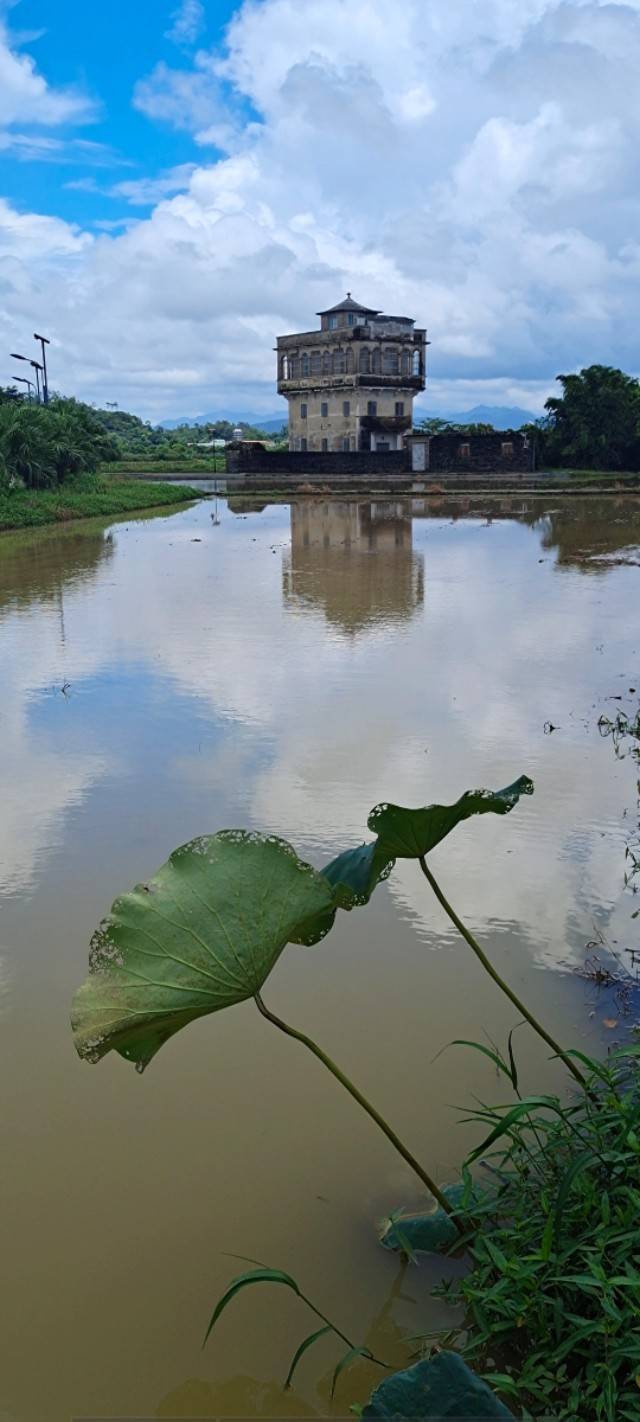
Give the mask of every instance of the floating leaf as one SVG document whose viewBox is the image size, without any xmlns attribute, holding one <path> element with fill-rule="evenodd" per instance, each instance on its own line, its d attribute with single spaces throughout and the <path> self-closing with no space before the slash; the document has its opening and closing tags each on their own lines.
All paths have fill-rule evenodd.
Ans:
<svg viewBox="0 0 640 1422">
<path fill-rule="evenodd" d="M 204 1346 L 223 1311 L 233 1299 L 243 1288 L 260 1283 L 268 1283 L 285 1285 L 300 1297 L 300 1290 L 295 1280 L 285 1272 L 277 1269 L 261 1266 L 236 1278 L 221 1297 L 216 1305 L 208 1326 L 203 1343 Z"/>
<path fill-rule="evenodd" d="M 472 1372 L 458 1354 L 444 1350 L 428 1360 L 421 1362 L 386 1379 L 376 1388 L 362 1413 L 363 1418 L 429 1419 L 445 1422 L 449 1419 L 459 1422 L 478 1422 L 482 1419 L 508 1419 L 513 1422 L 513 1416 L 498 1399 L 486 1383 Z"/>
<path fill-rule="evenodd" d="M 307 1336 L 299 1346 L 294 1355 L 284 1386 L 285 1391 L 290 1388 L 297 1365 L 307 1350 L 317 1341 L 322 1337 L 328 1334 L 332 1334 L 334 1330 L 332 1326 L 327 1324 Z"/>
<path fill-rule="evenodd" d="M 223 831 L 213 836 L 197 839 L 176 850 L 150 882 L 117 899 L 91 943 L 89 976 L 74 998 L 71 1018 L 76 1047 L 81 1056 L 94 1062 L 114 1048 L 142 1070 L 165 1041 L 192 1020 L 252 997 L 262 986 L 288 941 L 303 941 L 305 930 L 332 911 L 334 893 L 327 879 L 298 858 L 291 846 L 281 839 L 236 831 Z"/>
<path fill-rule="evenodd" d="M 380 804 L 373 809 L 368 820 L 368 828 L 378 835 L 381 849 L 391 858 L 414 858 L 425 856 L 462 821 L 474 815 L 490 812 L 500 814 L 509 813 L 517 803 L 521 795 L 533 793 L 533 783 L 527 776 L 521 776 L 515 783 L 499 791 L 479 790 L 465 792 L 456 803 L 447 806 L 436 804 L 416 809 L 409 809 L 391 804 Z"/>
</svg>

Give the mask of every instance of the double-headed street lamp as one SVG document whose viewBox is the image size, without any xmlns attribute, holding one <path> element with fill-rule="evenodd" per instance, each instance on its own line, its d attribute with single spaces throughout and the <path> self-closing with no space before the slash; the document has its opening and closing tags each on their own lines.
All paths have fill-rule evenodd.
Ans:
<svg viewBox="0 0 640 1422">
<path fill-rule="evenodd" d="M 35 371 L 38 403 L 41 398 L 40 375 L 42 371 L 43 379 L 43 391 L 45 391 L 45 404 L 48 399 L 48 391 L 46 385 L 46 374 L 44 366 L 33 360 L 23 355 L 13 352 L 10 357 L 29 363 Z"/>
<path fill-rule="evenodd" d="M 44 402 L 46 405 L 49 401 L 49 396 L 47 370 L 46 363 L 46 345 L 50 344 L 50 340 L 41 336 L 37 333 L 34 333 L 34 339 L 40 343 L 42 351 L 43 388 Z"/>
</svg>

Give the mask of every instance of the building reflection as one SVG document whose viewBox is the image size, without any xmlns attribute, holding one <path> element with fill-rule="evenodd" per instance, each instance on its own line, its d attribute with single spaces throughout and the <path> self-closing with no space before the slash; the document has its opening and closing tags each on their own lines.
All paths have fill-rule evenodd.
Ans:
<svg viewBox="0 0 640 1422">
<path fill-rule="evenodd" d="M 79 584 L 93 579 L 101 565 L 113 555 L 113 539 L 104 529 L 81 527 L 68 529 L 41 529 L 2 535 L 2 555 L 0 559 L 0 615 L 6 610 L 35 603 L 60 602 L 64 594 Z"/>
<path fill-rule="evenodd" d="M 302 611 L 320 608 L 329 623 L 352 635 L 375 625 L 409 620 L 424 602 L 424 556 L 413 551 L 411 500 L 384 498 L 365 502 L 334 499 L 323 501 L 308 500 L 291 503 L 291 547 L 283 562 L 283 594 L 285 606 L 291 610 Z"/>
</svg>

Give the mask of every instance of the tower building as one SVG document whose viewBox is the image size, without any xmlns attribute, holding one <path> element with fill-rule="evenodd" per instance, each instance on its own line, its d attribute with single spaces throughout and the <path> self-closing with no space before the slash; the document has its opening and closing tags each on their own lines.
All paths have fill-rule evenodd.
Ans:
<svg viewBox="0 0 640 1422">
<path fill-rule="evenodd" d="M 425 387 L 426 329 L 416 328 L 413 318 L 386 315 L 357 303 L 348 292 L 345 300 L 319 314 L 321 329 L 282 336 L 277 338 L 278 392 L 287 399 L 289 408 L 289 448 L 296 451 L 342 451 L 401 450 L 404 437 L 412 428 L 413 399 Z"/>
</svg>

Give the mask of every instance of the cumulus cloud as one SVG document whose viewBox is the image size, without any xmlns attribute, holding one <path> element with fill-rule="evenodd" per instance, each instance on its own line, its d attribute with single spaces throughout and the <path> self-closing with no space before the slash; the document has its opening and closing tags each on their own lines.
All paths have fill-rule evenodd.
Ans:
<svg viewBox="0 0 640 1422">
<path fill-rule="evenodd" d="M 10 38 L 5 21 L 0 13 L 0 128 L 17 123 L 23 124 L 56 125 L 63 123 L 85 121 L 94 116 L 95 106 L 85 95 L 70 89 L 54 89 L 37 70 L 34 60 L 28 55 L 20 53 Z"/>
<path fill-rule="evenodd" d="M 430 329 L 431 407 L 463 408 L 491 397 L 539 410 L 557 372 L 597 360 L 636 369 L 640 263 L 635 165 L 640 132 L 636 77 L 640 51 L 640 0 L 612 4 L 589 0 L 482 0 L 462 11 L 443 0 L 408 0 L 399 10 L 377 0 L 248 0 L 234 15 L 221 50 L 197 53 L 182 69 L 161 64 L 137 85 L 134 102 L 149 118 L 193 135 L 194 163 L 113 193 L 128 202 L 157 201 L 152 213 L 123 232 L 84 242 L 71 228 L 62 284 L 47 290 L 57 382 L 87 398 L 116 398 L 152 417 L 219 409 L 275 411 L 273 340 L 280 331 L 309 328 L 315 312 L 349 289 L 364 302 L 413 315 Z M 10 329 L 42 308 L 40 266 L 56 259 L 44 244 L 35 265 L 17 262 L 0 277 Z M 223 150 L 205 162 L 204 144 Z"/>
<path fill-rule="evenodd" d="M 201 34 L 205 24 L 205 15 L 204 6 L 200 0 L 182 0 L 182 2 L 172 14 L 172 24 L 166 35 L 172 42 L 181 45 L 192 45 Z"/>
</svg>

